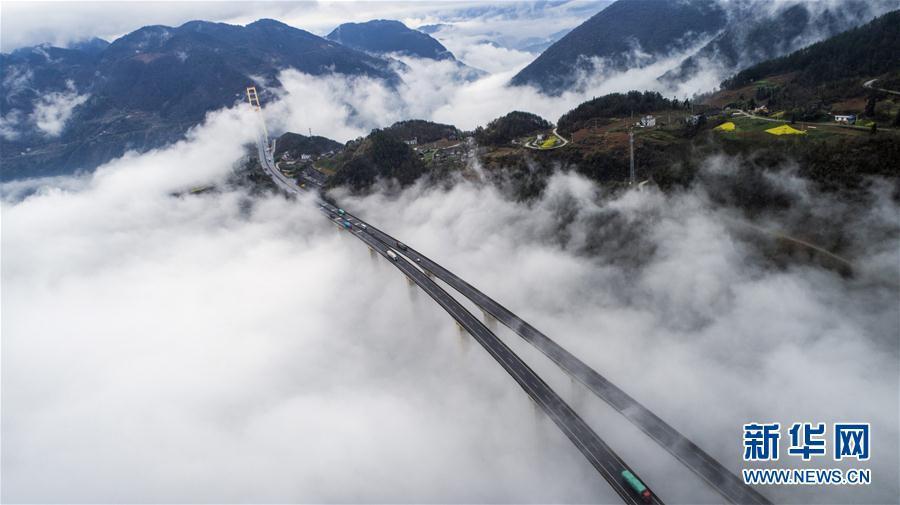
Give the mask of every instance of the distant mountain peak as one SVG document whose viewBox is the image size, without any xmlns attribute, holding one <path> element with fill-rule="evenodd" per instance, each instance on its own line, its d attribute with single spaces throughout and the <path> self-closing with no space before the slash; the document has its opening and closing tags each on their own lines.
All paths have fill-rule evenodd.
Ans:
<svg viewBox="0 0 900 505">
<path fill-rule="evenodd" d="M 277 20 L 269 18 L 262 18 L 245 26 L 252 27 L 272 29 L 272 28 L 279 29 L 297 29 L 287 24 Z"/>
<path fill-rule="evenodd" d="M 97 54 L 109 46 L 110 42 L 97 37 L 74 42 L 68 45 L 68 49 L 76 50 L 91 54 Z"/>
<path fill-rule="evenodd" d="M 345 23 L 335 28 L 326 38 L 338 43 L 358 50 L 377 54 L 400 53 L 415 57 L 439 60 L 455 60 L 453 54 L 438 41 L 426 33 L 408 28 L 405 24 L 396 20 L 378 19 L 360 23 Z"/>
<path fill-rule="evenodd" d="M 592 72 L 593 59 L 602 60 L 612 68 L 624 69 L 635 65 L 634 56 L 637 52 L 654 57 L 670 54 L 686 48 L 694 37 L 715 34 L 725 26 L 727 20 L 725 12 L 716 0 L 671 1 L 655 0 L 619 0 L 599 12 L 554 43 L 512 79 L 512 85 L 532 85 L 547 93 L 556 94 L 573 87 L 576 83 L 579 72 Z"/>
<path fill-rule="evenodd" d="M 405 24 L 400 21 L 396 20 L 382 19 L 375 19 L 377 20 L 372 20 L 365 23 L 358 23 L 361 24 L 367 24 L 375 26 L 381 26 L 398 28 L 403 29 L 409 29 Z"/>
<path fill-rule="evenodd" d="M 394 86 L 402 80 L 388 62 L 269 18 L 243 26 L 197 20 L 175 27 L 156 25 L 143 27 L 104 45 L 95 41 L 96 53 L 47 46 L 24 49 L 2 57 L 4 75 L 17 76 L 0 81 L 4 117 L 20 118 L 0 136 L 2 179 L 65 173 L 92 168 L 130 149 L 145 150 L 178 140 L 189 127 L 203 120 L 206 113 L 241 101 L 245 86 L 257 76 L 269 82 L 268 88 L 280 87 L 279 72 L 291 68 L 310 75 L 336 74 L 368 76 Z M 53 93 L 90 97 L 71 109 L 71 120 L 53 137 L 42 135 L 33 113 L 43 97 Z"/>
<path fill-rule="evenodd" d="M 781 56 L 799 48 L 866 22 L 900 4 L 897 0 L 874 1 L 864 0 L 821 1 L 789 0 L 774 2 L 770 0 L 743 0 L 739 2 L 720 0 L 617 0 L 550 46 L 537 58 L 512 78 L 511 85 L 532 85 L 549 94 L 556 94 L 584 85 L 582 77 L 646 66 L 665 58 L 679 56 L 684 60 L 660 78 L 663 83 L 675 87 L 711 70 L 723 78 L 739 69 L 770 58 Z"/>
<path fill-rule="evenodd" d="M 705 70 L 703 62 L 715 60 L 720 78 L 756 63 L 781 56 L 869 21 L 876 16 L 890 9 L 892 2 L 871 2 L 867 0 L 843 0 L 839 2 L 815 2 L 775 3 L 766 11 L 761 0 L 735 3 L 730 15 L 733 19 L 724 30 L 677 67 L 662 76 L 661 81 L 669 84 L 687 81 Z M 893 8 L 900 7 L 900 2 L 893 2 Z"/>
</svg>

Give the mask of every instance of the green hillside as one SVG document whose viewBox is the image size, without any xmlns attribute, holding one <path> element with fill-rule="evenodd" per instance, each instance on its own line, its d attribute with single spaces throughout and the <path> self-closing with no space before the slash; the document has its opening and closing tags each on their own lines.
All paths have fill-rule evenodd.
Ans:
<svg viewBox="0 0 900 505">
<path fill-rule="evenodd" d="M 551 128 L 551 124 L 541 117 L 531 113 L 517 111 L 513 111 L 504 116 L 494 119 L 484 127 L 478 127 L 475 132 L 475 139 L 481 145 L 492 145 L 497 146 L 507 144 L 516 138 Z"/>
<path fill-rule="evenodd" d="M 736 89 L 767 77 L 792 72 L 797 72 L 793 82 L 811 85 L 821 85 L 825 83 L 854 78 L 878 76 L 882 74 L 900 70 L 900 11 L 893 11 L 876 19 L 865 25 L 848 31 L 785 56 L 760 63 L 742 71 L 722 83 L 723 89 Z"/>
</svg>

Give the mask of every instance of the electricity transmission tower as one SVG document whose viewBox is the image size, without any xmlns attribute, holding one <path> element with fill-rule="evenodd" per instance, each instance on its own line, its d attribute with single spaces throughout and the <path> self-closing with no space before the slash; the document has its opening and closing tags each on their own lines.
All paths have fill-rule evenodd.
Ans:
<svg viewBox="0 0 900 505">
<path fill-rule="evenodd" d="M 635 164 L 634 151 L 634 132 L 633 127 L 629 130 L 629 138 L 630 160 L 630 177 L 629 184 L 633 186 L 636 182 Z"/>
</svg>

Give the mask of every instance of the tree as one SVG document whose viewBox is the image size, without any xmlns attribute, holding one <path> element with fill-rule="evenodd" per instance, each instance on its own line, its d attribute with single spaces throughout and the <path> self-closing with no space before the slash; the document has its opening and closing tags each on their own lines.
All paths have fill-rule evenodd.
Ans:
<svg viewBox="0 0 900 505">
<path fill-rule="evenodd" d="M 722 88 L 735 90 L 766 77 L 792 72 L 798 72 L 795 81 L 808 84 L 873 76 L 896 70 L 896 48 L 900 39 L 900 11 L 895 10 L 871 21 L 868 25 L 861 26 L 779 58 L 765 61 L 743 70 L 731 78 L 722 83 Z"/>
<path fill-rule="evenodd" d="M 877 96 L 873 94 L 869 98 L 865 107 L 865 112 L 864 112 L 867 117 L 875 117 L 875 109 L 877 102 Z"/>
<path fill-rule="evenodd" d="M 642 114 L 669 109 L 677 108 L 679 104 L 674 104 L 657 92 L 645 92 L 631 91 L 627 93 L 612 93 L 583 103 L 561 116 L 557 122 L 560 131 L 569 133 L 585 127 L 595 118 L 627 117 L 632 114 Z M 690 107 L 690 101 L 685 99 L 685 108 Z"/>
<path fill-rule="evenodd" d="M 507 144 L 516 138 L 551 128 L 552 126 L 549 122 L 534 114 L 518 111 L 513 111 L 506 115 L 493 120 L 484 128 L 476 128 L 475 139 L 481 145 L 502 145 Z"/>
<path fill-rule="evenodd" d="M 871 134 L 874 135 L 877 133 L 877 123 L 875 122 L 874 121 L 871 125 Z"/>
</svg>

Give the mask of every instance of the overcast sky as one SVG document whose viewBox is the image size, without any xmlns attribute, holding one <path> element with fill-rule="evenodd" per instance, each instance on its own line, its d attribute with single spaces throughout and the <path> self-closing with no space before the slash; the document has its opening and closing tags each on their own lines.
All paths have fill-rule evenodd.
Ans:
<svg viewBox="0 0 900 505">
<path fill-rule="evenodd" d="M 402 20 L 411 27 L 449 21 L 463 22 L 461 27 L 471 32 L 501 32 L 514 37 L 544 36 L 572 28 L 610 2 L 588 2 L 579 0 L 550 5 L 532 2 L 499 2 L 442 0 L 406 2 L 386 1 L 336 1 L 324 2 L 307 1 L 303 2 L 274 1 L 266 2 L 225 1 L 211 2 L 4 2 L 0 11 L 2 26 L 0 46 L 5 53 L 16 48 L 46 42 L 59 45 L 91 37 L 98 37 L 110 40 L 146 25 L 160 24 L 174 26 L 196 19 L 243 24 L 262 18 L 273 18 L 323 36 L 340 23 L 384 18 Z M 479 21 L 491 23 L 489 27 L 481 27 Z"/>
</svg>

